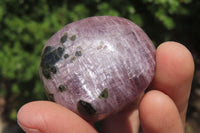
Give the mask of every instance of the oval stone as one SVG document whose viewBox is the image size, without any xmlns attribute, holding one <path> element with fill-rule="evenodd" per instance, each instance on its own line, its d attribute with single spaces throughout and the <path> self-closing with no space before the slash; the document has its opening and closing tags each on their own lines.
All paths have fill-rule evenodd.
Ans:
<svg viewBox="0 0 200 133">
<path fill-rule="evenodd" d="M 67 25 L 61 29 L 48 40 L 43 50 L 41 58 L 39 72 L 40 70 L 40 76 L 49 99 L 64 106 L 89 121 L 94 121 L 102 119 L 121 110 L 135 100 L 149 85 L 153 78 L 155 71 L 155 61 L 156 51 L 154 45 L 146 34 L 134 23 L 124 18 L 111 16 L 100 16 L 96 17 L 91 17 L 77 21 Z"/>
</svg>

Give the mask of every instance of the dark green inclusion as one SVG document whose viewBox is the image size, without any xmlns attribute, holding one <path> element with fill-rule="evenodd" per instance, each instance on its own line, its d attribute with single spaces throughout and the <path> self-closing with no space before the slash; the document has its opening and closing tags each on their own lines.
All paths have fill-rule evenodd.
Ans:
<svg viewBox="0 0 200 133">
<path fill-rule="evenodd" d="M 63 43 L 67 41 L 67 37 L 68 37 L 67 33 L 65 34 L 61 37 L 60 42 Z"/>
<path fill-rule="evenodd" d="M 74 56 L 69 60 L 73 61 L 77 58 Z"/>
<path fill-rule="evenodd" d="M 101 93 L 99 96 L 100 99 L 104 99 L 108 98 L 108 89 L 106 87 Z"/>
<path fill-rule="evenodd" d="M 76 35 L 74 35 L 70 37 L 71 42 L 72 41 L 75 41 L 76 37 Z"/>
<path fill-rule="evenodd" d="M 60 92 L 62 92 L 66 90 L 66 86 L 62 85 L 58 85 L 60 86 L 58 88 Z"/>
<path fill-rule="evenodd" d="M 51 101 L 55 102 L 54 95 L 52 94 L 48 94 L 48 99 Z"/>
<path fill-rule="evenodd" d="M 45 49 L 41 59 L 41 65 L 40 63 L 42 70 L 42 72 L 45 77 L 45 78 L 50 79 L 51 79 L 51 75 L 50 74 L 51 72 L 55 74 L 56 74 L 57 71 L 55 66 L 53 65 L 60 60 L 64 51 L 64 49 L 60 47 L 52 51 L 53 47 L 49 46 L 48 45 Z"/>
<path fill-rule="evenodd" d="M 75 56 L 82 56 L 82 52 L 80 51 L 76 51 L 75 54 Z"/>
<path fill-rule="evenodd" d="M 65 54 L 64 57 L 66 60 L 69 56 L 69 54 Z"/>
<path fill-rule="evenodd" d="M 80 114 L 86 117 L 90 117 L 95 115 L 96 114 L 96 110 L 93 108 L 91 104 L 82 100 L 79 100 L 77 104 L 77 108 Z"/>
</svg>

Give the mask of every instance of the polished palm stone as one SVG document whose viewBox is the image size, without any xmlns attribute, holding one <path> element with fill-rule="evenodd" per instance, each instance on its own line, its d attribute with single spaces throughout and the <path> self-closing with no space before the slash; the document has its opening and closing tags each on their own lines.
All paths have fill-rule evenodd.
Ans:
<svg viewBox="0 0 200 133">
<path fill-rule="evenodd" d="M 94 121 L 102 119 L 121 110 L 125 107 L 130 105 L 149 85 L 155 73 L 155 48 L 148 36 L 134 23 L 124 18 L 109 16 L 99 16 L 97 17 L 91 17 L 74 22 L 67 25 L 61 29 L 49 39 L 44 47 L 41 57 L 40 65 L 39 69 L 41 78 L 47 95 L 49 99 L 64 106 L 89 121 Z"/>
</svg>

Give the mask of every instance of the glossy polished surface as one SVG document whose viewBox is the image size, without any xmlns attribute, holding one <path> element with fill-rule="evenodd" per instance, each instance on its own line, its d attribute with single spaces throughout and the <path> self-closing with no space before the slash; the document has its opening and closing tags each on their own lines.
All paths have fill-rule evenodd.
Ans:
<svg viewBox="0 0 200 133">
<path fill-rule="evenodd" d="M 111 114 L 119 111 L 132 102 L 133 102 L 136 97 L 148 87 L 155 73 L 155 48 L 148 36 L 136 25 L 132 22 L 124 18 L 108 16 L 100 16 L 98 17 L 92 17 L 74 22 L 65 26 L 49 39 L 45 46 L 41 58 L 40 69 L 40 76 L 43 82 L 44 87 L 50 100 L 52 100 L 66 107 L 76 113 L 80 115 L 87 120 L 94 120 L 94 121 L 102 119 Z"/>
</svg>

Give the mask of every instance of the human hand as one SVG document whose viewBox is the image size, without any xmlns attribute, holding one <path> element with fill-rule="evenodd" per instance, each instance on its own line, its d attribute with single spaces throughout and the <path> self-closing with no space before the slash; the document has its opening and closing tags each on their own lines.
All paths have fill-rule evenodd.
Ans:
<svg viewBox="0 0 200 133">
<path fill-rule="evenodd" d="M 190 53 L 183 45 L 173 42 L 166 42 L 157 47 L 156 60 L 156 73 L 153 81 L 149 88 L 149 91 L 139 98 L 139 104 L 137 107 L 137 100 L 132 104 L 134 105 L 129 108 L 104 120 L 102 126 L 102 132 L 109 133 L 138 133 L 139 124 L 140 122 L 142 129 L 143 133 L 183 133 L 186 114 L 191 87 L 194 69 L 193 59 Z M 19 110 L 18 115 L 18 122 L 21 127 L 28 133 L 95 133 L 97 132 L 93 126 L 74 113 L 62 106 L 52 102 L 46 101 L 35 101 L 37 102 L 32 102 L 25 105 Z"/>
</svg>

